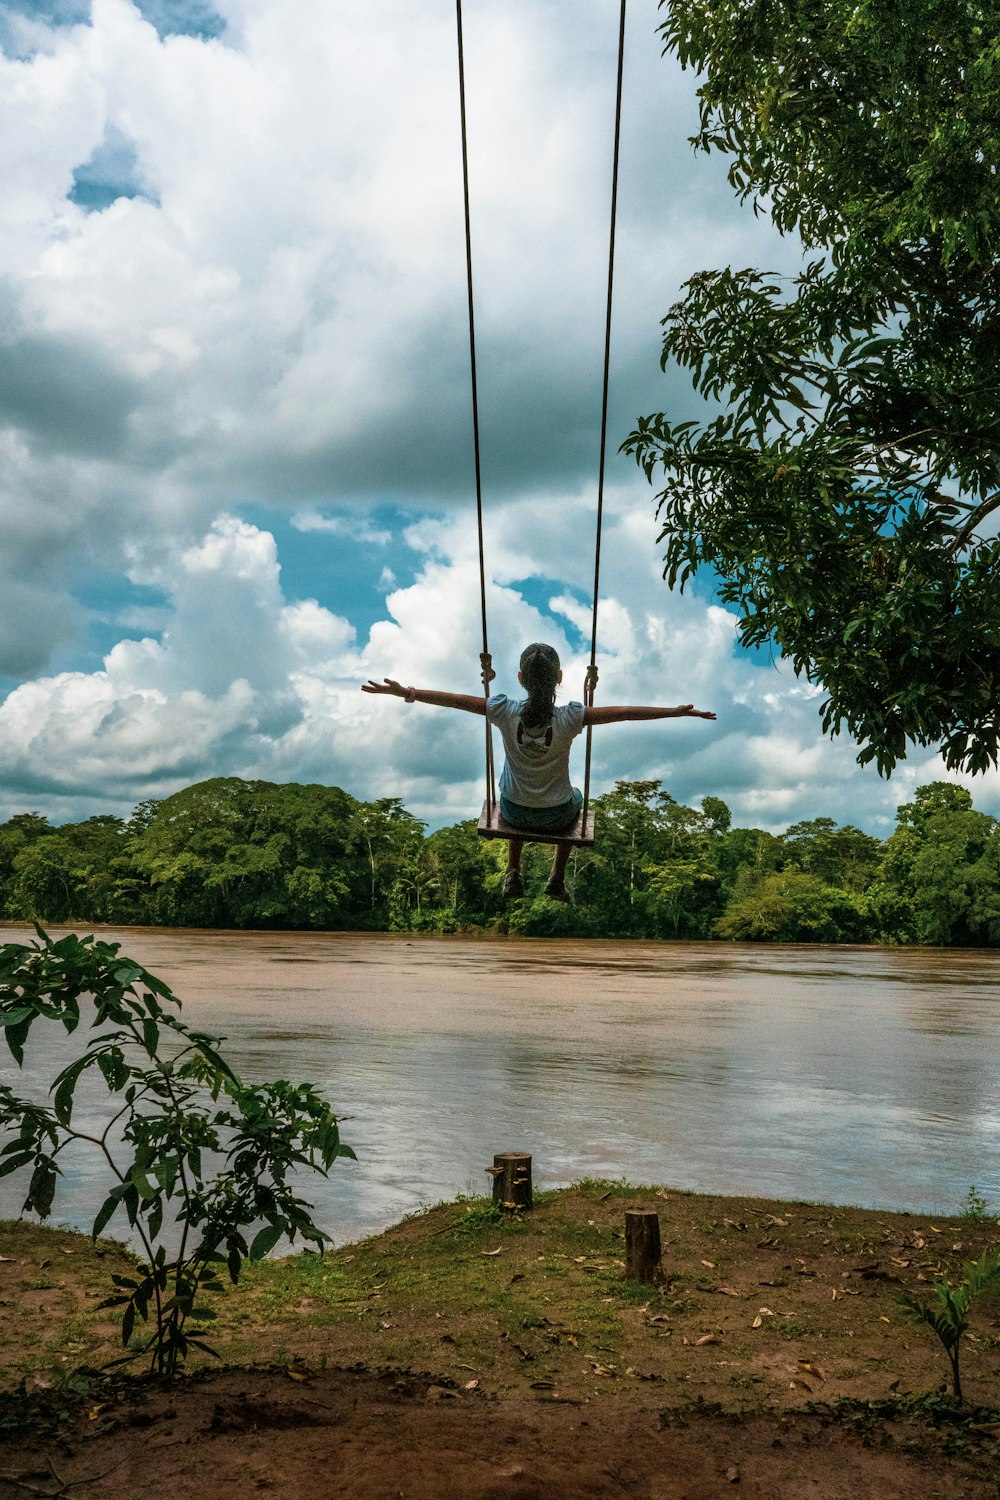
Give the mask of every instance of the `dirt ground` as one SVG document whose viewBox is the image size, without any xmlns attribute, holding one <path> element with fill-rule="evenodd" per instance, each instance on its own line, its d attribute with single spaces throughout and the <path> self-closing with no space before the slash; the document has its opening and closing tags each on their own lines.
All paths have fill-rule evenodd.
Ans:
<svg viewBox="0 0 1000 1500">
<path fill-rule="evenodd" d="M 127 1259 L 119 1247 L 25 1224 L 0 1224 L 0 1380 L 9 1392 L 0 1409 L 0 1495 L 192 1498 L 243 1492 L 311 1500 L 326 1496 L 542 1500 L 629 1496 L 674 1500 L 724 1495 L 888 1500 L 1000 1496 L 1000 1297 L 976 1305 L 964 1355 L 965 1408 L 959 1413 L 942 1393 L 945 1359 L 930 1330 L 906 1321 L 896 1299 L 904 1288 L 923 1296 L 937 1277 L 961 1278 L 963 1263 L 1000 1240 L 992 1218 L 944 1219 L 587 1183 L 542 1197 L 531 1215 L 498 1221 L 483 1201 L 444 1205 L 360 1244 L 260 1265 L 216 1303 L 210 1338 L 225 1362 L 168 1383 L 77 1374 L 121 1353 L 112 1314 L 96 1307 Z M 643 1287 L 623 1277 L 623 1209 L 656 1206 L 663 1226 L 665 1279 L 660 1287 Z"/>
<path fill-rule="evenodd" d="M 345 1496 L 357 1500 L 607 1500 L 618 1496 L 648 1500 L 703 1500 L 731 1493 L 760 1500 L 804 1496 L 835 1500 L 906 1500 L 992 1496 L 999 1491 L 983 1453 L 952 1454 L 912 1422 L 853 1429 L 822 1415 L 796 1412 L 739 1419 L 708 1410 L 667 1418 L 647 1403 L 608 1402 L 598 1406 L 516 1398 L 494 1401 L 472 1392 L 451 1393 L 424 1378 L 328 1371 L 294 1382 L 279 1372 L 228 1371 L 92 1414 L 83 1411 L 66 1433 L 7 1449 L 1 1483 L 13 1493 L 60 1495 L 69 1492 L 118 1500 L 168 1496 L 172 1500 L 262 1494 L 308 1500 Z"/>
</svg>

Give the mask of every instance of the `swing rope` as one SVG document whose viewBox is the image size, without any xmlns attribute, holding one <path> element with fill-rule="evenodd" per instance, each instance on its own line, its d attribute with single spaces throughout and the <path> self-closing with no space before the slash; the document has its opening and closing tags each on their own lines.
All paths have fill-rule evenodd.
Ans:
<svg viewBox="0 0 1000 1500">
<path fill-rule="evenodd" d="M 473 431 L 482 634 L 481 675 L 485 697 L 489 697 L 493 672 L 488 640 L 486 583 L 477 377 L 468 160 L 462 12 L 461 0 L 456 0 L 457 39 L 466 256 Z M 495 770 L 491 722 L 486 716 L 485 742 L 487 795 L 491 812 L 496 801 Z"/>
<path fill-rule="evenodd" d="M 626 12 L 626 0 L 621 0 L 619 31 L 610 223 L 607 295 L 597 507 L 590 663 L 587 670 L 584 691 L 584 707 L 592 707 L 598 678 L 598 670 L 596 660 L 604 490 L 607 437 L 615 247 L 619 167 Z M 593 726 L 588 724 L 586 738 L 585 775 L 581 826 L 586 830 L 590 796 Z"/>
<path fill-rule="evenodd" d="M 596 660 L 605 469 L 606 459 L 614 268 L 626 12 L 626 0 L 621 0 L 618 49 L 605 336 L 603 376 L 590 660 L 585 677 L 584 707 L 592 707 L 599 673 Z M 483 646 L 480 658 L 484 694 L 488 698 L 493 674 L 488 642 L 486 585 L 474 306 L 462 9 L 462 0 L 456 0 L 456 12 L 469 328 L 469 332 L 480 592 Z M 491 723 L 486 717 L 486 757 L 487 811 L 490 821 L 496 802 L 495 769 Z M 585 773 L 581 828 L 586 833 L 590 796 L 592 749 L 592 725 L 587 725 Z"/>
</svg>

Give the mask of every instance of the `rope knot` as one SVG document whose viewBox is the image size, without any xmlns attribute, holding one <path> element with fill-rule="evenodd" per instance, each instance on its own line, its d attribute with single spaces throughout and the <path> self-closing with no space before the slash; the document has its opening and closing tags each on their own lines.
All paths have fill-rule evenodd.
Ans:
<svg viewBox="0 0 1000 1500">
<path fill-rule="evenodd" d="M 591 663 L 588 667 L 586 671 L 584 691 L 584 701 L 588 706 L 593 704 L 596 686 L 598 681 L 598 668 L 596 663 Z"/>
<path fill-rule="evenodd" d="M 481 674 L 481 678 L 485 689 L 488 689 L 489 683 L 494 680 L 496 674 L 493 669 L 491 654 L 487 651 L 480 652 Z"/>
</svg>

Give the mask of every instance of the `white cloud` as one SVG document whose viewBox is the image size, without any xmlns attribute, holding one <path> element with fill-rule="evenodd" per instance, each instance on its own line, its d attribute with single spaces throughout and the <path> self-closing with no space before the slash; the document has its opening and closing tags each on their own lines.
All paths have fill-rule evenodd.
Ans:
<svg viewBox="0 0 1000 1500">
<path fill-rule="evenodd" d="M 66 595 L 94 566 L 122 567 L 128 543 L 193 537 L 220 511 L 263 502 L 317 515 L 333 502 L 362 511 L 386 496 L 413 509 L 449 506 L 472 480 L 453 11 L 433 0 L 403 10 L 364 0 L 226 0 L 224 37 L 160 36 L 128 0 L 94 0 L 90 25 L 24 28 L 38 49 L 25 59 L 0 58 L 0 338 L 21 373 L 19 390 L 0 377 L 0 422 L 17 448 L 0 501 L 7 545 L 3 570 L 39 594 L 49 624 L 32 641 L 36 666 L 78 627 Z M 615 29 L 599 0 L 564 7 L 485 0 L 466 19 L 484 465 L 492 493 L 550 493 L 589 462 L 596 439 Z M 693 123 L 692 79 L 658 56 L 656 0 L 638 0 L 631 13 L 615 353 L 615 432 L 660 396 L 656 326 L 682 275 L 701 265 L 707 240 L 716 254 L 788 259 L 789 247 L 734 206 L 718 172 L 696 166 L 682 142 Z M 67 198 L 74 174 L 109 139 L 132 152 L 139 195 L 90 213 Z M 7 523 L 28 495 L 42 529 L 26 539 Z M 24 671 L 25 652 L 6 652 L 0 671 Z M 15 613 L 0 586 L 0 616 Z"/>
<path fill-rule="evenodd" d="M 170 555 L 134 556 L 131 575 L 167 591 L 167 624 L 160 634 L 117 643 L 98 672 L 63 673 L 21 685 L 0 706 L 0 773 L 7 788 L 0 815 L 35 807 L 58 817 L 132 805 L 214 773 L 339 784 L 358 796 L 400 795 L 417 814 L 436 822 L 473 815 L 482 797 L 482 723 L 470 716 L 362 695 L 359 684 L 368 677 L 474 693 L 479 690 L 479 574 L 464 522 L 412 528 L 423 539 L 424 559 L 413 583 L 388 595 L 385 614 L 360 644 L 349 621 L 312 600 L 289 600 L 283 592 L 274 536 L 232 515 L 222 515 L 196 544 Z M 659 777 L 677 799 L 694 803 L 708 793 L 726 798 L 739 822 L 776 828 L 821 813 L 886 831 L 897 801 L 942 772 L 931 756 L 909 764 L 889 786 L 855 765 L 853 746 L 820 737 L 814 694 L 786 670 L 757 665 L 734 652 L 735 619 L 715 604 L 665 591 L 651 548 L 639 549 L 637 513 L 613 493 L 609 502 L 600 624 L 598 702 L 694 703 L 718 712 L 718 723 L 679 720 L 602 728 L 594 737 L 594 791 L 622 778 Z M 498 686 L 514 691 L 519 650 L 529 639 L 549 639 L 564 659 L 566 696 L 579 696 L 588 653 L 589 606 L 574 593 L 552 592 L 543 608 L 529 602 L 516 584 L 491 582 L 487 597 Z M 541 559 L 551 519 L 538 513 L 538 532 L 522 505 L 496 509 L 491 535 L 500 558 L 511 558 L 520 545 Z M 572 495 L 558 505 L 568 535 L 582 529 L 587 507 Z M 999 804 L 996 776 L 976 785 L 979 805 Z"/>
<path fill-rule="evenodd" d="M 326 516 L 313 509 L 304 509 L 294 513 L 291 519 L 292 528 L 302 533 L 324 533 L 348 538 L 355 543 L 385 547 L 392 539 L 392 533 L 386 529 L 371 526 L 360 517 Z"/>
<path fill-rule="evenodd" d="M 24 681 L 0 706 L 0 765 L 10 812 L 27 804 L 78 816 L 222 772 L 339 782 L 360 795 L 397 793 L 430 818 L 471 814 L 479 800 L 480 724 L 362 697 L 357 686 L 368 674 L 477 690 L 479 635 L 453 12 L 435 0 L 401 9 L 370 0 L 223 0 L 224 37 L 159 36 L 128 0 L 94 0 L 90 25 L 20 28 L 35 53 L 0 63 L 0 668 Z M 615 30 L 606 3 L 481 0 L 466 19 L 491 639 L 500 680 L 513 685 L 520 644 L 540 635 L 565 655 L 567 686 L 579 693 L 588 649 Z M 821 811 L 873 825 L 939 767 L 933 755 L 911 760 L 888 787 L 855 766 L 853 746 L 820 740 L 814 694 L 791 676 L 735 655 L 732 616 L 699 598 L 669 596 L 660 578 L 648 492 L 623 459 L 611 456 L 602 594 L 599 701 L 696 701 L 719 710 L 719 723 L 622 726 L 595 737 L 595 782 L 657 774 L 679 798 L 723 794 L 741 818 L 777 824 Z M 729 261 L 791 268 L 797 247 L 734 205 L 718 162 L 690 159 L 694 80 L 658 55 L 656 0 L 630 7 L 611 414 L 612 449 L 642 408 L 694 409 L 686 378 L 658 374 L 657 321 L 690 271 Z M 386 612 L 358 642 L 347 602 L 296 600 L 282 581 L 274 536 L 239 517 L 284 508 L 299 532 L 350 547 L 389 546 L 390 535 L 367 516 L 388 501 L 414 517 L 405 539 L 421 560 L 417 576 L 401 587 L 395 556 L 381 570 Z M 98 571 L 157 586 L 168 603 L 118 611 L 123 634 L 96 671 L 52 672 L 47 663 L 94 618 L 73 597 Z M 67 198 L 75 170 L 110 144 L 133 161 L 137 195 L 90 214 Z M 999 807 L 996 777 L 975 783 L 978 801 Z"/>
</svg>

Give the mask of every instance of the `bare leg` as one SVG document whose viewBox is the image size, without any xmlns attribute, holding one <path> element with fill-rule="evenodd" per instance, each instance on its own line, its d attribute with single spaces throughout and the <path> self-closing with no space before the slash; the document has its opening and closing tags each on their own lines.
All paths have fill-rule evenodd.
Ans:
<svg viewBox="0 0 1000 1500">
<path fill-rule="evenodd" d="M 568 900 L 564 880 L 565 871 L 572 851 L 572 845 L 556 845 L 552 865 L 546 887 L 546 894 L 552 899 L 564 902 Z"/>
<path fill-rule="evenodd" d="M 508 844 L 508 862 L 503 884 L 503 894 L 508 899 L 520 899 L 524 894 L 524 888 L 520 872 L 521 857 L 524 845 L 524 841 L 520 839 L 509 839 Z"/>
</svg>

